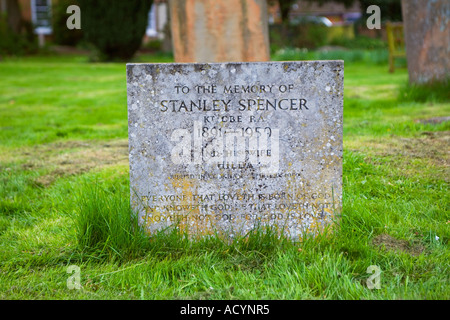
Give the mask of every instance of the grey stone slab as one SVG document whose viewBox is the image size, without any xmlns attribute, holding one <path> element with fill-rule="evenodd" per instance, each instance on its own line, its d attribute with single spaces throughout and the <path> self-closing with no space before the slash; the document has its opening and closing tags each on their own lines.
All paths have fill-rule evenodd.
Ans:
<svg viewBox="0 0 450 320">
<path fill-rule="evenodd" d="M 173 226 L 185 231 L 194 237 L 215 234 L 231 239 L 247 233 L 257 227 L 273 226 L 293 240 L 298 240 L 306 233 L 316 233 L 341 213 L 342 198 L 343 61 L 297 61 L 291 62 L 217 63 L 193 64 L 127 64 L 130 182 L 132 207 L 139 212 L 140 221 L 150 233 Z"/>
</svg>

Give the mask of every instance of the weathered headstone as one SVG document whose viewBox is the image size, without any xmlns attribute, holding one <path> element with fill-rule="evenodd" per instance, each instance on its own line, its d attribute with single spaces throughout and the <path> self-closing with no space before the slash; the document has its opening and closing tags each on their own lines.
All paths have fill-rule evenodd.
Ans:
<svg viewBox="0 0 450 320">
<path fill-rule="evenodd" d="M 436 81 L 445 81 L 449 79 L 450 75 L 450 1 L 446 0 L 402 0 L 402 12 L 404 24 L 404 28 L 407 60 L 408 64 L 409 79 L 410 83 L 421 84 L 430 83 Z"/>
<path fill-rule="evenodd" d="M 131 204 L 139 213 L 140 221 L 150 233 L 173 226 L 187 232 L 193 237 L 214 234 L 230 239 L 247 233 L 254 228 L 270 226 L 294 240 L 298 240 L 306 233 L 316 233 L 341 212 L 342 194 L 343 61 L 307 61 L 299 62 L 220 63 L 204 64 L 127 64 Z"/>
<path fill-rule="evenodd" d="M 171 28 L 175 62 L 222 62 L 245 61 L 266 61 L 270 60 L 269 46 L 268 15 L 266 0 L 169 0 Z"/>
</svg>

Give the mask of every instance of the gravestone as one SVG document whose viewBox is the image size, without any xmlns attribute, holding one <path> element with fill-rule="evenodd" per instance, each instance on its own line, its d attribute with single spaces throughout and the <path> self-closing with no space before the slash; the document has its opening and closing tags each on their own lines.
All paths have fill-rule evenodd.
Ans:
<svg viewBox="0 0 450 320">
<path fill-rule="evenodd" d="M 139 214 L 139 221 L 150 234 L 173 226 L 195 238 L 215 234 L 230 240 L 259 227 L 272 227 L 293 240 L 298 240 L 307 233 L 315 234 L 325 226 L 331 224 L 341 211 L 342 203 L 342 136 L 343 114 L 343 61 L 300 61 L 294 62 L 264 62 L 185 64 L 127 64 L 127 73 L 131 205 Z"/>
<path fill-rule="evenodd" d="M 270 61 L 270 55 L 267 5 L 266 0 L 169 0 L 171 28 L 175 62 L 213 62 L 254 61 Z"/>
<path fill-rule="evenodd" d="M 450 1 L 446 0 L 402 0 L 402 14 L 404 23 L 404 27 L 406 50 L 409 78 L 410 83 L 419 84 L 431 83 L 435 81 L 448 81 L 450 74 L 450 56 L 449 52 L 450 44 Z"/>
</svg>

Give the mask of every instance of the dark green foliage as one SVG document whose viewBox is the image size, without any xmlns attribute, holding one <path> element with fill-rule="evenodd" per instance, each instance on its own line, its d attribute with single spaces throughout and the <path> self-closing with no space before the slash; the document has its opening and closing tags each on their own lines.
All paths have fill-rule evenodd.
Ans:
<svg viewBox="0 0 450 320">
<path fill-rule="evenodd" d="M 163 44 L 162 40 L 158 39 L 157 39 L 149 41 L 142 47 L 150 52 L 162 52 L 162 44 Z"/>
<path fill-rule="evenodd" d="M 281 19 L 283 23 L 287 23 L 289 20 L 289 16 L 290 10 L 292 6 L 295 2 L 295 0 L 270 0 L 268 1 L 269 5 L 275 5 L 277 2 L 280 10 Z"/>
<path fill-rule="evenodd" d="M 14 33 L 8 25 L 5 17 L 0 15 L 0 55 L 6 54 L 7 55 L 21 55 L 35 53 L 38 51 L 37 39 L 33 33 L 31 24 L 24 21 L 21 22 L 21 33 Z"/>
<path fill-rule="evenodd" d="M 330 41 L 330 44 L 340 46 L 351 49 L 367 49 L 371 50 L 378 49 L 387 49 L 387 43 L 381 39 L 376 38 L 372 38 L 365 36 L 359 35 L 354 38 L 347 38 L 343 37 L 334 39 Z"/>
<path fill-rule="evenodd" d="M 153 0 L 130 0 L 126 1 L 118 0 L 99 0 L 94 2 L 90 0 L 79 0 L 81 11 L 81 24 L 86 40 L 94 45 L 99 52 L 100 56 L 100 60 L 108 61 L 117 60 L 129 60 L 139 48 L 147 26 L 148 20 L 148 14 Z"/>
<path fill-rule="evenodd" d="M 71 5 L 78 5 L 79 7 L 79 2 L 75 0 L 60 0 L 53 3 L 52 12 L 53 36 L 54 43 L 62 45 L 75 46 L 82 39 L 83 35 L 83 30 L 73 29 L 74 30 L 69 30 L 66 25 L 67 20 L 71 14 L 66 13 L 67 8 Z"/>
<path fill-rule="evenodd" d="M 271 46 L 273 52 L 284 47 L 292 47 L 312 49 L 325 45 L 327 41 L 327 27 L 321 25 L 309 24 L 290 25 L 282 24 L 272 25 L 269 28 L 269 34 Z"/>
</svg>

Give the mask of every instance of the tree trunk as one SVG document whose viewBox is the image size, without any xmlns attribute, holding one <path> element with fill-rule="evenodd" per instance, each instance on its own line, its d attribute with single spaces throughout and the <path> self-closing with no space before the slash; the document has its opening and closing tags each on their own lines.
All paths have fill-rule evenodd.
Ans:
<svg viewBox="0 0 450 320">
<path fill-rule="evenodd" d="M 281 18 L 283 24 L 288 24 L 289 22 L 289 16 L 291 9 L 291 7 L 294 2 L 294 0 L 278 0 L 279 7 Z"/>
<path fill-rule="evenodd" d="M 18 34 L 21 32 L 22 23 L 22 19 L 20 7 L 18 0 L 6 0 L 7 23 L 13 33 Z"/>
<path fill-rule="evenodd" d="M 163 30 L 164 36 L 163 40 L 162 47 L 163 52 L 171 52 L 173 51 L 172 44 L 172 37 L 170 25 L 170 11 L 168 6 L 167 5 L 166 10 L 167 20 L 165 25 L 164 26 Z"/>
</svg>

